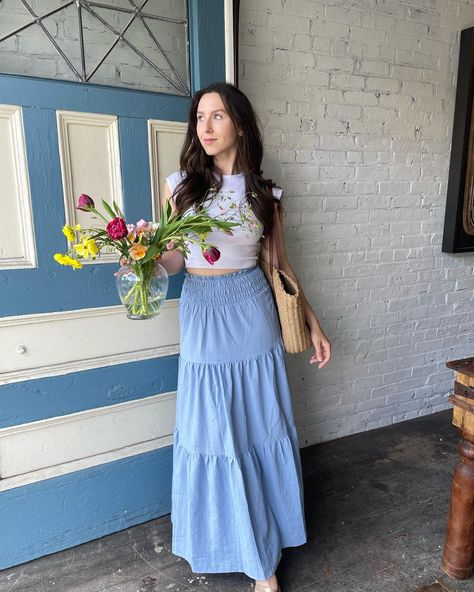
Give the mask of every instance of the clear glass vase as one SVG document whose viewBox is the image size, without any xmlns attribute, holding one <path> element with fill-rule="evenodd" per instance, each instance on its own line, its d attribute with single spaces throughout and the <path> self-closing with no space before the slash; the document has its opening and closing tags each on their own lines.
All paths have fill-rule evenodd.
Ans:
<svg viewBox="0 0 474 592">
<path fill-rule="evenodd" d="M 118 272 L 116 272 L 116 283 L 120 299 L 127 310 L 127 318 L 134 320 L 141 320 L 155 317 L 160 314 L 161 307 L 166 298 L 169 282 L 168 274 L 163 266 L 154 259 L 143 264 L 136 263 L 134 264 L 121 266 Z"/>
</svg>

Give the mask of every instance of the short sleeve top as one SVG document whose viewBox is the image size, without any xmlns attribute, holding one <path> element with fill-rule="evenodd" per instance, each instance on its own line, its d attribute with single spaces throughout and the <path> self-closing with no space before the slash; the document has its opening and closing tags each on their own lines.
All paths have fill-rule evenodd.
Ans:
<svg viewBox="0 0 474 592">
<path fill-rule="evenodd" d="M 210 264 L 202 254 L 200 245 L 187 240 L 186 244 L 190 252 L 185 260 L 185 267 L 198 268 L 241 269 L 256 265 L 258 257 L 260 242 L 263 232 L 263 225 L 254 213 L 245 195 L 245 179 L 244 172 L 232 175 L 223 175 L 223 184 L 221 190 L 217 193 L 210 190 L 207 199 L 202 203 L 209 216 L 220 219 L 234 222 L 240 225 L 231 227 L 233 235 L 229 235 L 217 229 L 213 229 L 206 237 L 206 242 L 218 248 L 220 252 L 220 257 L 214 264 Z M 179 170 L 166 177 L 173 199 L 175 190 L 185 173 Z M 282 189 L 278 187 L 272 187 L 273 194 L 277 199 L 281 199 Z"/>
</svg>

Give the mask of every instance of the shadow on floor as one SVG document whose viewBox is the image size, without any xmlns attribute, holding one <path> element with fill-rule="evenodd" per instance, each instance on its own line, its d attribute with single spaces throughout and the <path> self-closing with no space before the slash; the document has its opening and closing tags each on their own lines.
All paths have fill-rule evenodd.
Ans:
<svg viewBox="0 0 474 592">
<path fill-rule="evenodd" d="M 456 449 L 458 433 L 451 423 L 451 410 L 302 449 L 308 542 L 300 547 L 285 548 L 277 573 L 283 592 L 416 592 L 419 588 L 429 592 L 474 592 L 474 580 L 459 582 L 444 575 L 440 569 L 447 521 L 447 515 L 453 468 L 458 461 Z M 212 592 L 241 592 L 253 590 L 253 581 L 244 574 L 193 574 L 187 562 L 171 553 L 171 529 L 170 514 L 162 517 L 82 545 L 29 562 L 0 572 L 0 592 L 182 592 L 200 590 Z"/>
</svg>

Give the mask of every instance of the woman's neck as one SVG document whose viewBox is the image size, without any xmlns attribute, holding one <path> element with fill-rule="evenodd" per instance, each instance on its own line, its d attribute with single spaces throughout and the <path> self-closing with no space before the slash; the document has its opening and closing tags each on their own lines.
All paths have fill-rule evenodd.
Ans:
<svg viewBox="0 0 474 592">
<path fill-rule="evenodd" d="M 219 162 L 214 158 L 214 168 L 223 175 L 235 175 L 240 173 L 242 171 L 236 170 L 237 161 L 235 153 L 232 158 L 228 158 L 224 159 Z"/>
<path fill-rule="evenodd" d="M 240 175 L 242 171 L 236 171 L 235 168 L 232 172 L 228 172 L 224 170 L 218 169 L 216 169 L 216 173 L 217 172 L 224 176 L 229 176 Z"/>
</svg>

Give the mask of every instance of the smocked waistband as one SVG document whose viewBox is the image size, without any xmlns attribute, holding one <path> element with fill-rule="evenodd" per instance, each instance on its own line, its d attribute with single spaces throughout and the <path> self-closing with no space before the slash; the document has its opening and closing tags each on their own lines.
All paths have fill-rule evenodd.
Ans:
<svg viewBox="0 0 474 592">
<path fill-rule="evenodd" d="M 240 300 L 255 295 L 264 290 L 269 288 L 265 275 L 259 265 L 251 266 L 237 271 L 216 275 L 204 275 L 192 274 L 185 270 L 185 277 L 182 288 L 181 298 L 185 301 L 208 303 L 224 303 Z"/>
</svg>

